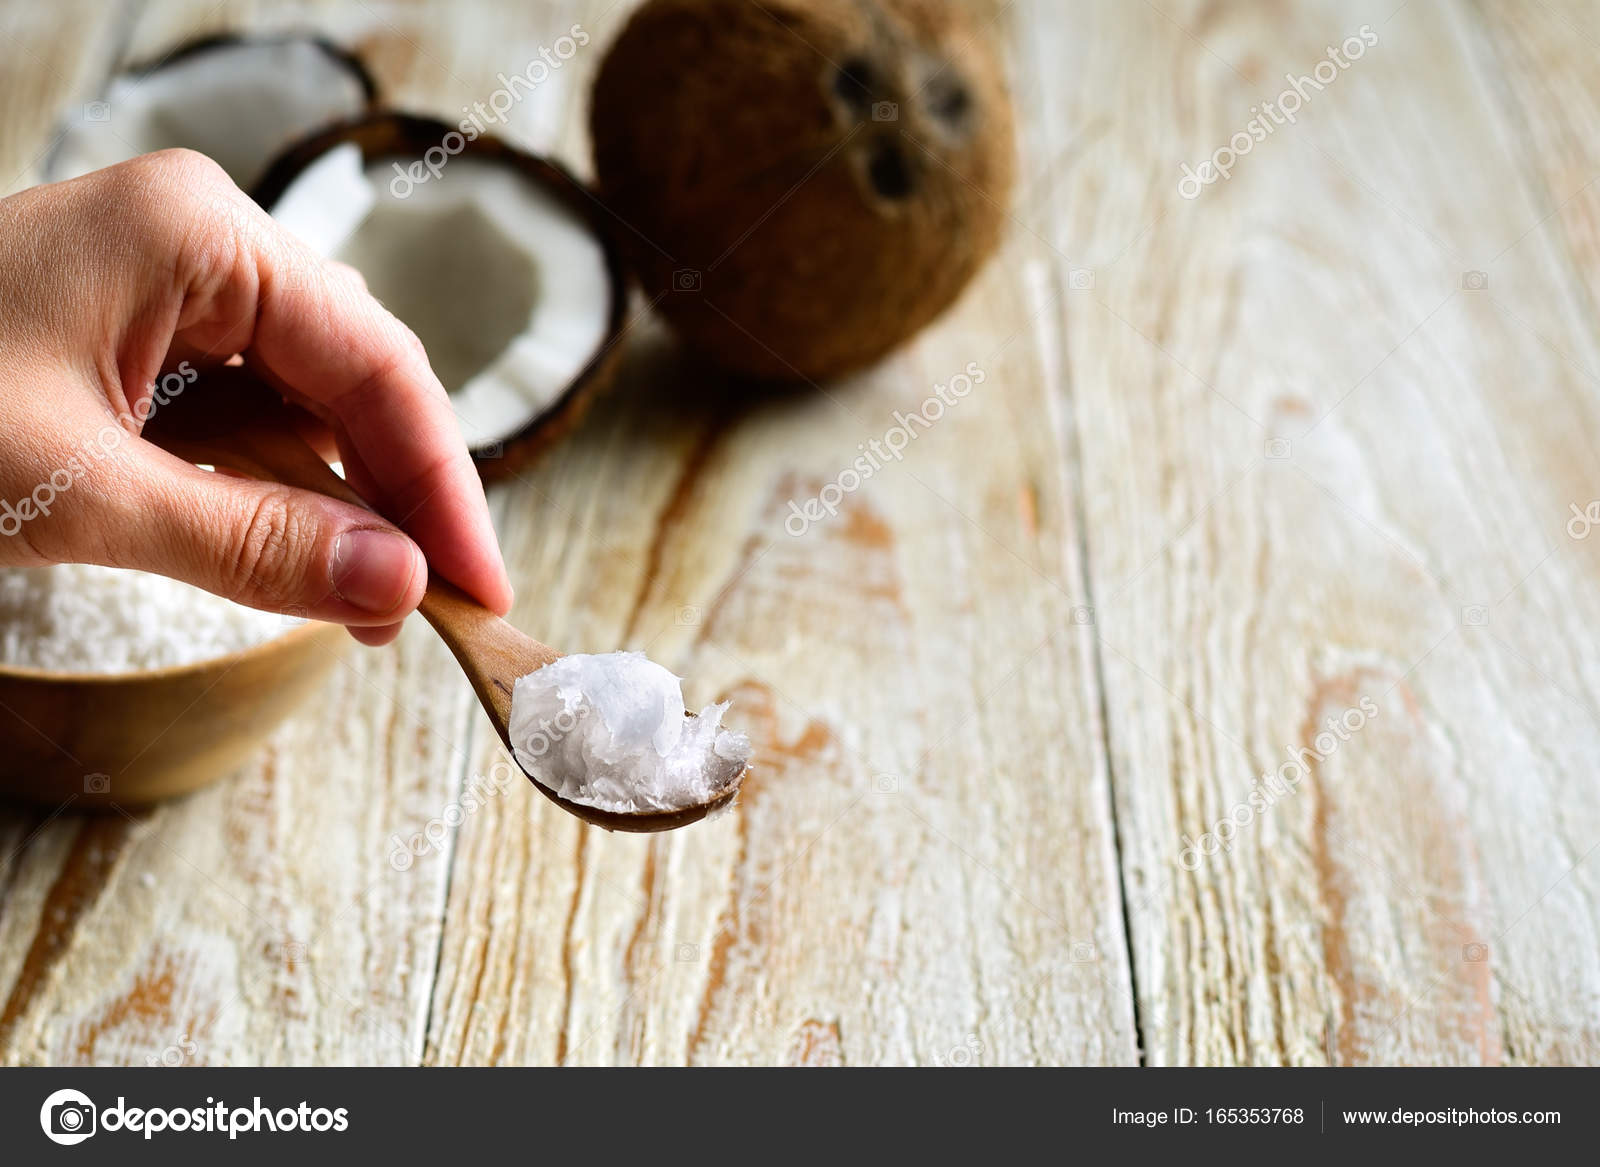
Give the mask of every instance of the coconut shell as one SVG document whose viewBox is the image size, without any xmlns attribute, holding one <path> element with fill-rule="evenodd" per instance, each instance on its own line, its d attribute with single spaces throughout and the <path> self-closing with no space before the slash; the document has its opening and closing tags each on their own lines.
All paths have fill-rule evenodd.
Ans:
<svg viewBox="0 0 1600 1167">
<path fill-rule="evenodd" d="M 258 34 L 225 32 L 201 36 L 162 53 L 159 57 L 124 67 L 112 78 L 112 82 L 130 82 L 136 90 L 148 91 L 150 80 L 198 60 L 246 50 L 270 50 L 301 45 L 318 53 L 349 76 L 359 91 L 359 110 L 342 106 L 334 95 L 315 91 L 328 104 L 321 117 L 310 123 L 280 125 L 277 139 L 263 142 L 263 156 L 249 159 L 252 169 L 230 171 L 230 176 L 246 187 L 258 179 L 260 172 L 252 167 L 265 165 L 274 153 L 313 130 L 377 107 L 381 95 L 374 77 L 360 57 L 327 38 L 307 31 Z M 181 147 L 210 154 L 220 141 L 237 141 L 239 127 L 214 122 L 211 133 L 193 133 L 194 127 L 179 119 L 159 122 L 161 134 L 156 141 L 129 141 L 119 134 L 115 139 L 125 152 L 118 158 L 101 158 L 95 167 L 155 149 Z M 57 181 L 76 173 L 65 166 L 64 157 L 69 154 L 74 126 L 70 120 L 58 135 L 40 171 L 45 181 Z M 279 87 L 305 83 L 302 78 L 274 78 Z M 249 91 L 250 80 L 235 73 L 231 75 L 241 90 Z"/>
<path fill-rule="evenodd" d="M 514 475 L 573 429 L 596 397 L 609 385 L 617 364 L 625 322 L 628 286 L 614 234 L 614 225 L 582 183 L 558 163 L 525 152 L 487 134 L 464 143 L 463 155 L 508 166 L 553 196 L 585 225 L 603 249 L 610 286 L 604 340 L 564 390 L 511 436 L 470 451 L 482 477 L 488 482 Z M 358 146 L 366 163 L 392 158 L 409 163 L 456 128 L 432 118 L 382 111 L 329 128 L 294 145 L 273 161 L 251 194 L 269 213 L 296 179 L 328 151 L 350 142 Z"/>
<path fill-rule="evenodd" d="M 619 234 L 627 261 L 676 332 L 715 361 L 739 373 L 788 380 L 822 379 L 868 365 L 915 333 L 951 304 L 998 244 L 1013 178 L 1013 122 L 999 67 L 980 28 L 960 7 L 940 0 L 650 0 L 637 11 L 608 52 L 594 86 L 591 120 L 598 187 L 606 204 L 629 229 Z"/>
</svg>

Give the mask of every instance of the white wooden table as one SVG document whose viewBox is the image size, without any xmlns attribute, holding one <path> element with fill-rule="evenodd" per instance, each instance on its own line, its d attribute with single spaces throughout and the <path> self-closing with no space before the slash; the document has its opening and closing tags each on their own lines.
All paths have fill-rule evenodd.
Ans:
<svg viewBox="0 0 1600 1167">
<path fill-rule="evenodd" d="M 638 646 L 690 678 L 691 701 L 731 694 L 761 758 L 736 814 L 669 837 L 619 837 L 584 828 L 527 788 L 491 800 L 406 871 L 390 864 L 391 836 L 422 830 L 500 751 L 443 649 L 418 625 L 391 650 L 349 650 L 328 687 L 252 766 L 202 794 L 139 816 L 0 811 L 0 1060 L 12 1063 L 1561 1063 L 1600 1059 L 1600 653 L 1600 545 L 1577 520 L 1600 490 L 1600 8 L 1573 0 L 1534 4 L 985 0 L 1018 101 L 1022 183 L 1005 250 L 954 312 L 879 369 L 819 393 L 764 400 L 693 377 L 661 335 L 641 332 L 618 387 L 575 437 L 492 499 L 521 600 L 513 618 L 553 643 L 594 651 Z M 212 29 L 313 24 L 363 51 L 396 103 L 450 116 L 579 22 L 594 41 L 513 112 L 510 137 L 587 168 L 583 95 L 628 0 L 337 4 L 132 1 L 117 5 L 0 7 L 0 180 L 22 187 L 62 108 L 92 98 L 109 69 Z M 788 500 L 805 497 L 970 361 L 986 380 L 828 522 L 797 539 L 784 531 Z M 1378 41 L 1192 200 L 1177 181 L 1255 117 L 1251 109 L 1366 25 Z M 1255 784 L 1353 709 L 1361 720 L 1280 794 Z M 1230 849 L 1209 857 L 1185 849 L 1232 815 Z"/>
</svg>

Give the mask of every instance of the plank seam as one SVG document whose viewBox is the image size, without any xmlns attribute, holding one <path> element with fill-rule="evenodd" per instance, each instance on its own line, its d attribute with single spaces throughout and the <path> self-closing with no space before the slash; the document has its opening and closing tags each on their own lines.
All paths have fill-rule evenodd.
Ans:
<svg viewBox="0 0 1600 1167">
<path fill-rule="evenodd" d="M 1133 940 L 1123 832 L 1118 810 L 1116 766 L 1112 747 L 1106 671 L 1099 632 L 1096 624 L 1091 654 L 1094 695 L 1098 708 L 1100 742 L 1105 761 L 1106 791 L 1124 948 L 1127 961 L 1135 1053 L 1142 1068 L 1147 1062 L 1139 976 Z M 1058 328 L 1061 384 L 1066 398 L 1066 415 L 1070 429 L 1066 435 L 1066 472 L 1075 527 L 1080 581 L 1089 611 L 1097 613 L 1083 472 L 1084 455 L 1072 388 L 1070 340 L 1066 330 Z M 1059 304 L 1066 294 L 1059 263 L 1048 266 L 1053 289 L 1052 302 Z"/>
</svg>

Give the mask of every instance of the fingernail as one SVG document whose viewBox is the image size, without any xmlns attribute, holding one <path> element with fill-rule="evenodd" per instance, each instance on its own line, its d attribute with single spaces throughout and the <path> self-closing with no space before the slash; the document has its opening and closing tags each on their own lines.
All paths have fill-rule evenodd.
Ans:
<svg viewBox="0 0 1600 1167">
<path fill-rule="evenodd" d="M 416 565 L 416 555 L 409 538 L 388 531 L 371 529 L 356 529 L 341 534 L 335 542 L 330 567 L 330 582 L 340 599 L 368 612 L 383 613 L 391 611 L 401 602 L 409 588 Z"/>
</svg>

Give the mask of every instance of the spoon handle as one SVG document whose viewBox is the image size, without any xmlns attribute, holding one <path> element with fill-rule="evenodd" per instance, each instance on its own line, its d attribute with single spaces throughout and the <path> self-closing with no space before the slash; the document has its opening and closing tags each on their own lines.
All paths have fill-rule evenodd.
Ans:
<svg viewBox="0 0 1600 1167">
<path fill-rule="evenodd" d="M 311 448 L 294 429 L 288 410 L 276 392 L 243 367 L 226 367 L 209 376 L 203 392 L 191 388 L 189 397 L 155 409 L 142 435 L 175 455 L 196 463 L 223 466 L 252 477 L 318 493 L 367 509 L 374 509 Z M 491 710 L 503 741 L 509 724 L 512 686 L 518 676 L 556 660 L 561 654 L 518 631 L 442 577 L 432 572 L 418 610 L 449 647 L 483 705 Z"/>
</svg>

